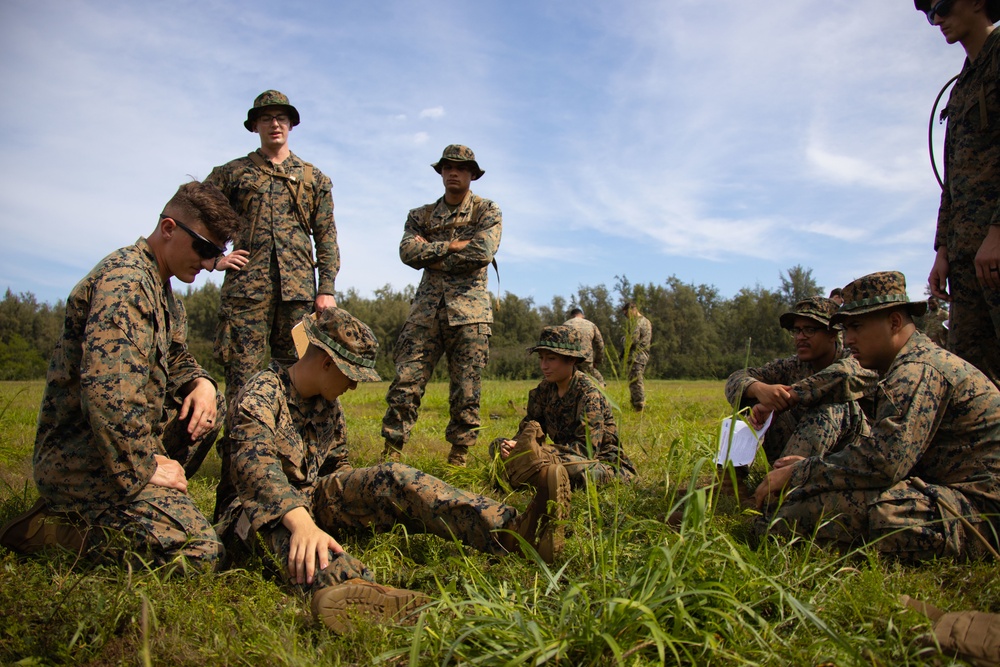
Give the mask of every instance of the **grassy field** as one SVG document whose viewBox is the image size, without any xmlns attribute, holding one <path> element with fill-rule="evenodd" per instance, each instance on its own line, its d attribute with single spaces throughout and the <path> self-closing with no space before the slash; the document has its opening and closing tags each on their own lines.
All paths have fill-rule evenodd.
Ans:
<svg viewBox="0 0 1000 667">
<path fill-rule="evenodd" d="M 927 619 L 899 606 L 898 596 L 905 593 L 948 610 L 967 609 L 1000 612 L 1000 584 L 995 564 L 957 564 L 946 560 L 908 568 L 863 550 L 842 557 L 805 542 L 749 544 L 753 513 L 689 488 L 710 470 L 718 421 L 727 413 L 720 382 L 651 382 L 645 413 L 619 412 L 620 433 L 642 476 L 637 484 L 575 493 L 565 553 L 552 568 L 518 557 L 492 558 L 432 536 L 402 533 L 336 535 L 345 547 L 371 567 L 380 583 L 424 590 L 435 599 L 413 627 L 387 627 L 361 623 L 354 635 L 337 637 L 311 620 L 306 597 L 282 587 L 255 565 L 218 574 L 183 577 L 167 568 L 152 572 L 90 566 L 64 555 L 22 561 L 0 547 L 0 664 L 308 665 L 541 664 L 581 665 L 718 664 L 816 665 L 913 665 L 950 663 L 919 640 L 929 627 Z M 404 460 L 453 483 L 525 507 L 525 494 L 504 495 L 493 487 L 484 445 L 496 436 L 514 434 L 532 382 L 488 382 L 484 384 L 481 445 L 466 470 L 445 466 L 446 386 L 431 385 Z M 0 383 L 0 521 L 6 521 L 35 501 L 29 463 L 43 383 Z M 373 463 L 381 449 L 379 434 L 386 384 L 366 385 L 344 397 L 355 467 Z M 192 494 L 210 517 L 220 462 L 213 455 L 191 482 Z M 691 500 L 683 527 L 670 530 L 663 521 L 685 496 Z M 619 405 L 628 406 L 625 387 L 613 383 L 608 393 Z"/>
</svg>

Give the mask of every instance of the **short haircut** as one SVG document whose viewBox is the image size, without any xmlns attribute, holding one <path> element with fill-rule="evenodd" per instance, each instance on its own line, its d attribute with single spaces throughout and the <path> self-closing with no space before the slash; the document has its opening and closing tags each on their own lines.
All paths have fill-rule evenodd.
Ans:
<svg viewBox="0 0 1000 667">
<path fill-rule="evenodd" d="M 177 191 L 164 207 L 164 213 L 171 217 L 175 216 L 185 223 L 199 221 L 204 225 L 211 235 L 224 244 L 231 240 L 239 224 L 239 218 L 221 191 L 213 185 L 194 180 L 180 186 Z"/>
<path fill-rule="evenodd" d="M 569 315 L 571 317 L 576 317 L 574 316 L 579 315 L 583 316 L 584 314 L 582 310 L 578 307 L 575 307 L 570 310 Z"/>
<path fill-rule="evenodd" d="M 832 298 L 836 296 L 841 296 L 842 298 L 842 289 L 840 288 L 835 288 L 831 290 L 828 298 Z"/>
</svg>

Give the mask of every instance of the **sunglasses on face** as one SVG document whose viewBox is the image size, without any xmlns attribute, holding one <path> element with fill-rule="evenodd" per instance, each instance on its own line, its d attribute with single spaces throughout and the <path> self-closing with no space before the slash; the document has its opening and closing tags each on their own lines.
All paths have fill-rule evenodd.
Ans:
<svg viewBox="0 0 1000 667">
<path fill-rule="evenodd" d="M 933 5 L 930 9 L 925 12 L 928 20 L 931 25 L 933 25 L 936 17 L 939 16 L 943 18 L 947 16 L 951 10 L 954 0 L 941 0 Z"/>
<path fill-rule="evenodd" d="M 221 256 L 225 253 L 225 249 L 216 245 L 174 217 L 161 214 L 161 219 L 170 218 L 179 227 L 192 237 L 192 246 L 196 253 L 203 259 L 214 259 Z"/>
</svg>

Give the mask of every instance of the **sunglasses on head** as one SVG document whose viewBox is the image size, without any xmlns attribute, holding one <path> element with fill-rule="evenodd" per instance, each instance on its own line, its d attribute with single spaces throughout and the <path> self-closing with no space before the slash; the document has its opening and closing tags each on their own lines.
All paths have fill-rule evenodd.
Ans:
<svg viewBox="0 0 1000 667">
<path fill-rule="evenodd" d="M 199 256 L 204 259 L 214 259 L 221 256 L 225 253 L 225 249 L 218 246 L 199 234 L 179 220 L 172 216 L 161 214 L 161 219 L 169 218 L 179 227 L 192 237 L 192 247 Z"/>
<path fill-rule="evenodd" d="M 954 0 L 941 0 L 931 6 L 932 7 L 925 12 L 930 25 L 934 25 L 935 17 L 939 16 L 943 18 L 947 16 L 951 10 Z"/>
</svg>

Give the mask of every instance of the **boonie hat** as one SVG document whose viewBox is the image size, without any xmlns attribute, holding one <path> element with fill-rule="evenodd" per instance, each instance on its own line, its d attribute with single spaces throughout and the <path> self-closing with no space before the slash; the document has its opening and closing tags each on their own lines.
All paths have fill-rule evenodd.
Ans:
<svg viewBox="0 0 1000 667">
<path fill-rule="evenodd" d="M 291 105 L 287 96 L 276 90 L 267 90 L 256 97 L 252 108 L 247 111 L 247 118 L 244 125 L 247 130 L 252 132 L 258 115 L 267 107 L 278 107 L 284 110 L 289 115 L 292 128 L 300 123 L 300 117 L 298 112 L 295 107 Z"/>
<path fill-rule="evenodd" d="M 317 346 L 328 354 L 347 377 L 358 382 L 379 381 L 380 377 L 374 369 L 378 347 L 377 339 L 369 327 L 345 310 L 337 308 L 328 308 L 318 314 L 307 315 L 301 322 L 301 329 L 297 325 L 293 331 L 293 337 L 299 357 L 303 356 L 309 343 Z"/>
<path fill-rule="evenodd" d="M 831 320 L 836 323 L 841 322 L 847 317 L 905 305 L 913 316 L 920 316 L 926 313 L 927 307 L 926 301 L 910 302 L 906 290 L 905 278 L 902 273 L 895 271 L 871 273 L 850 283 L 842 289 L 844 302 Z"/>
<path fill-rule="evenodd" d="M 445 148 L 439 161 L 430 165 L 437 173 L 441 174 L 441 162 L 446 161 L 460 163 L 470 163 L 473 169 L 472 174 L 472 180 L 477 180 L 486 173 L 480 168 L 476 160 L 474 152 L 469 148 L 462 145 L 452 144 Z"/>
<path fill-rule="evenodd" d="M 805 317 L 815 321 L 827 328 L 831 327 L 831 319 L 838 309 L 837 303 L 827 297 L 815 296 L 797 302 L 792 310 L 781 315 L 779 319 L 780 326 L 785 329 L 792 329 L 796 317 Z"/>
<path fill-rule="evenodd" d="M 547 350 L 564 356 L 585 359 L 586 355 L 582 348 L 582 339 L 580 333 L 577 329 L 561 325 L 556 326 L 547 326 L 543 328 L 538 343 L 528 349 L 529 354 L 542 350 Z"/>
<path fill-rule="evenodd" d="M 992 22 L 997 22 L 1000 18 L 1000 0 L 986 0 L 985 6 L 987 15 Z M 914 5 L 917 10 L 925 13 L 930 10 L 937 0 L 914 0 Z"/>
</svg>

